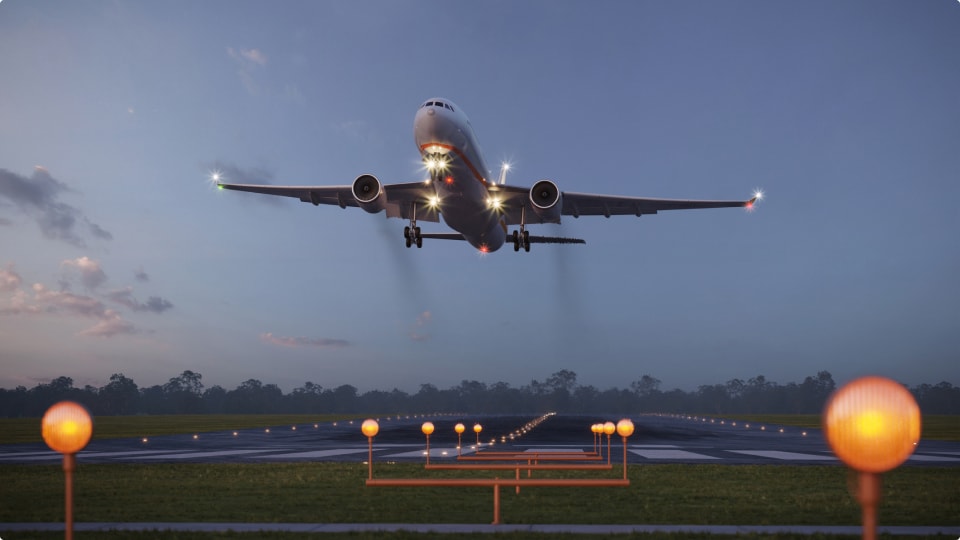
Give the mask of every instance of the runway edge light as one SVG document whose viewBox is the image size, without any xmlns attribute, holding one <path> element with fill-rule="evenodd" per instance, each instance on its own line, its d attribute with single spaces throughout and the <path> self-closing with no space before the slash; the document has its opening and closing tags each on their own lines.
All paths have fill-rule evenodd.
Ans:
<svg viewBox="0 0 960 540">
<path fill-rule="evenodd" d="M 853 381 L 836 391 L 828 400 L 823 416 L 823 423 L 828 443 L 835 454 L 850 467 L 858 471 L 858 485 L 857 498 L 862 508 L 863 539 L 870 540 L 876 539 L 877 506 L 881 497 L 881 473 L 891 470 L 902 464 L 913 452 L 920 438 L 921 428 L 920 409 L 910 392 L 901 384 L 883 377 L 867 376 Z"/>
</svg>

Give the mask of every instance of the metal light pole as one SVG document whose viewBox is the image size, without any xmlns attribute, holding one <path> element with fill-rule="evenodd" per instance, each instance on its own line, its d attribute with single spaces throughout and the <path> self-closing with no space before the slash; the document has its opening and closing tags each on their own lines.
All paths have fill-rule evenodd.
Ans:
<svg viewBox="0 0 960 540">
<path fill-rule="evenodd" d="M 465 426 L 461 423 L 457 423 L 454 428 L 456 433 L 457 433 L 458 439 L 457 449 L 459 458 L 461 455 L 461 440 L 462 434 L 465 430 Z"/>
<path fill-rule="evenodd" d="M 373 439 L 378 433 L 379 429 L 379 425 L 377 421 L 373 419 L 366 419 L 361 426 L 362 433 L 368 438 L 368 479 L 373 479 L 372 453 L 372 443 Z"/>
<path fill-rule="evenodd" d="M 627 480 L 627 438 L 634 433 L 634 424 L 628 419 L 621 419 L 616 426 L 617 433 L 622 437 L 623 447 L 623 479 Z"/>
<path fill-rule="evenodd" d="M 432 422 L 426 422 L 422 424 L 422 431 L 426 437 L 426 464 L 429 465 L 430 461 L 430 435 L 434 432 L 435 428 Z"/>
<path fill-rule="evenodd" d="M 850 467 L 859 472 L 857 499 L 862 508 L 863 540 L 876 539 L 877 508 L 881 495 L 881 474 L 902 464 L 913 452 L 920 437 L 921 427 L 920 409 L 910 392 L 900 384 L 887 378 L 868 376 L 856 380 L 843 387 L 832 395 L 822 416 L 828 442 L 835 454 Z"/>
<path fill-rule="evenodd" d="M 477 423 L 473 426 L 473 430 L 476 434 L 476 439 L 477 449 L 479 452 L 480 446 L 480 441 L 479 437 L 482 430 L 483 429 L 481 424 Z"/>
<path fill-rule="evenodd" d="M 603 424 L 603 432 L 607 437 L 607 444 L 608 442 L 607 452 L 608 464 L 612 463 L 611 462 L 611 437 L 616 430 L 616 426 L 613 422 L 609 421 Z"/>
<path fill-rule="evenodd" d="M 84 448 L 92 437 L 92 420 L 89 414 L 83 406 L 77 403 L 69 401 L 64 401 L 51 406 L 46 412 L 42 419 L 42 437 L 49 447 L 55 451 L 63 454 L 63 468 L 65 475 L 65 540 L 73 540 L 73 484 L 72 479 L 76 464 L 75 454 Z"/>
</svg>

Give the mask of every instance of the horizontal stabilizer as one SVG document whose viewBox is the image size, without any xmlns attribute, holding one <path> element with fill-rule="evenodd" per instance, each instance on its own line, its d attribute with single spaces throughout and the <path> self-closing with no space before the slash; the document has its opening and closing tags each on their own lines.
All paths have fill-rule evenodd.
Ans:
<svg viewBox="0 0 960 540">
<path fill-rule="evenodd" d="M 576 238 L 555 237 L 533 236 L 529 236 L 529 243 L 532 244 L 536 243 L 539 244 L 586 244 L 585 240 Z"/>
</svg>

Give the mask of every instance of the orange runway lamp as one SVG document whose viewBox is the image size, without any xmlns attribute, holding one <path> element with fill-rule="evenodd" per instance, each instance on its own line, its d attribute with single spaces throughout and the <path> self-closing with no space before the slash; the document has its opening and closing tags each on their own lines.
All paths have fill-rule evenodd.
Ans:
<svg viewBox="0 0 960 540">
<path fill-rule="evenodd" d="M 601 446 L 601 435 L 603 431 L 602 428 L 603 424 L 594 424 L 590 427 L 594 437 L 594 453 L 601 455 L 602 450 Z"/>
<path fill-rule="evenodd" d="M 372 452 L 372 444 L 373 438 L 379 433 L 379 425 L 377 421 L 373 419 L 366 419 L 361 426 L 361 431 L 368 439 L 368 479 L 373 479 Z"/>
<path fill-rule="evenodd" d="M 610 454 L 611 450 L 611 437 L 616 430 L 616 426 L 613 422 L 609 421 L 602 424 L 602 431 L 607 437 L 607 452 L 608 464 L 612 463 Z"/>
<path fill-rule="evenodd" d="M 42 419 L 42 436 L 47 445 L 55 451 L 63 454 L 63 468 L 65 475 L 65 538 L 69 540 L 73 539 L 73 485 L 72 478 L 76 465 L 75 455 L 86 446 L 92 435 L 92 420 L 86 409 L 80 404 L 69 401 L 64 401 L 51 406 L 46 412 Z"/>
<path fill-rule="evenodd" d="M 455 432 L 457 433 L 458 439 L 457 449 L 459 458 L 461 455 L 461 439 L 462 435 L 465 430 L 465 426 L 461 423 L 457 423 L 454 428 Z"/>
<path fill-rule="evenodd" d="M 476 440 L 477 448 L 478 452 L 480 448 L 480 441 L 479 437 L 481 432 L 483 428 L 481 424 L 477 423 L 473 426 L 473 431 L 474 431 L 476 435 Z"/>
<path fill-rule="evenodd" d="M 635 427 L 631 420 L 627 419 L 621 419 L 616 425 L 616 432 L 622 437 L 623 447 L 623 479 L 627 481 L 627 438 L 633 434 Z"/>
<path fill-rule="evenodd" d="M 863 540 L 876 540 L 877 507 L 881 496 L 881 473 L 894 469 L 905 461 L 913 452 L 920 438 L 921 426 L 920 409 L 910 392 L 899 383 L 883 377 L 869 376 L 850 382 L 832 395 L 824 411 L 823 419 L 827 440 L 834 453 L 847 465 L 858 472 L 858 485 L 857 498 L 862 508 Z"/>
<path fill-rule="evenodd" d="M 430 461 L 430 435 L 434 432 L 435 428 L 434 424 L 431 422 L 426 422 L 422 424 L 422 431 L 426 437 L 426 464 L 429 465 Z"/>
</svg>

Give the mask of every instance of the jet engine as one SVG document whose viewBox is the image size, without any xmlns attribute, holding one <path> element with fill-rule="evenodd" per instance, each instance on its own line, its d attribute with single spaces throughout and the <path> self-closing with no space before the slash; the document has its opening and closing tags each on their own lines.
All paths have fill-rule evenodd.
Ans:
<svg viewBox="0 0 960 540">
<path fill-rule="evenodd" d="M 368 174 L 357 176 L 352 185 L 352 193 L 359 207 L 370 213 L 377 213 L 384 209 L 384 199 L 382 196 L 382 185 L 375 176 Z"/>
<path fill-rule="evenodd" d="M 533 185 L 530 191 L 529 197 L 536 215 L 540 218 L 542 222 L 549 222 L 558 223 L 560 219 L 562 207 L 562 194 L 556 184 L 549 180 L 541 180 Z"/>
</svg>

